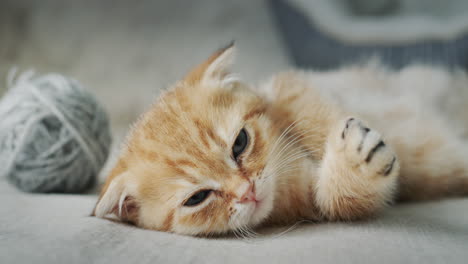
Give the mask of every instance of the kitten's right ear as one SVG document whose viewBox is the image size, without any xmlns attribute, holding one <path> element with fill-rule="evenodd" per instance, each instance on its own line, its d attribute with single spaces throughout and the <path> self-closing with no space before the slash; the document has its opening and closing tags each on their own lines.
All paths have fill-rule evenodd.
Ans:
<svg viewBox="0 0 468 264">
<path fill-rule="evenodd" d="M 236 48 L 234 42 L 232 42 L 225 47 L 220 49 L 214 53 L 205 61 L 193 69 L 184 79 L 187 83 L 192 85 L 203 81 L 204 80 L 214 79 L 221 80 L 228 76 L 232 65 L 234 61 Z"/>
<path fill-rule="evenodd" d="M 123 221 L 135 223 L 138 219 L 139 209 L 139 203 L 135 197 L 136 191 L 136 186 L 128 181 L 128 173 L 122 173 L 111 180 L 110 184 L 105 186 L 102 194 L 96 205 L 92 215 L 103 218 L 109 215 L 112 215 Z"/>
</svg>

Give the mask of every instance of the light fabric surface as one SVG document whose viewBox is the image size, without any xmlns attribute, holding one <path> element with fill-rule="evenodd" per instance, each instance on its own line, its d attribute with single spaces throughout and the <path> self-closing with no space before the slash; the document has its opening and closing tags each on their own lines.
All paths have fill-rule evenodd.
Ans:
<svg viewBox="0 0 468 264">
<path fill-rule="evenodd" d="M 388 210 L 383 216 L 369 222 L 353 223 L 303 224 L 280 236 L 273 235 L 286 229 L 282 228 L 261 231 L 264 235 L 252 240 L 241 240 L 234 237 L 213 239 L 196 238 L 145 230 L 88 216 L 95 202 L 96 196 L 64 195 L 34 195 L 20 193 L 12 187 L 2 184 L 0 188 L 0 199 L 3 203 L 0 207 L 0 263 L 212 263 L 319 263 L 323 264 L 352 263 L 468 263 L 468 199 L 459 199 L 447 201 L 399 206 Z"/>
</svg>

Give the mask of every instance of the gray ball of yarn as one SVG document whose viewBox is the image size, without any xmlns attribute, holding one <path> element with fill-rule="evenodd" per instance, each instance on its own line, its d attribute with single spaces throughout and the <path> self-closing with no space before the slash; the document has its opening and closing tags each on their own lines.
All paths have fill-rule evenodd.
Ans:
<svg viewBox="0 0 468 264">
<path fill-rule="evenodd" d="M 95 182 L 98 174 L 107 159 L 111 142 L 109 123 L 106 113 L 89 92 L 85 90 L 75 81 L 56 74 L 51 74 L 37 77 L 31 72 L 25 72 L 13 81 L 11 77 L 9 83 L 10 89 L 0 102 L 0 176 L 7 177 L 9 181 L 23 191 L 34 192 L 54 192 L 75 193 L 84 191 L 92 186 Z"/>
</svg>

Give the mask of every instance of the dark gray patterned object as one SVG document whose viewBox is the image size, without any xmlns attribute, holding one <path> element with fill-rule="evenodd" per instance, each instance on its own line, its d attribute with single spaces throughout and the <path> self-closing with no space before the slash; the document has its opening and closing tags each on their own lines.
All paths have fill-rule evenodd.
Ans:
<svg viewBox="0 0 468 264">
<path fill-rule="evenodd" d="M 382 62 L 398 69 L 410 63 L 422 63 L 441 64 L 450 67 L 457 67 L 468 68 L 468 34 L 459 37 L 455 39 L 444 41 L 429 40 L 411 44 L 391 45 L 374 45 L 348 44 L 336 39 L 329 35 L 322 32 L 303 14 L 285 0 L 270 0 L 270 5 L 289 52 L 297 66 L 305 68 L 324 69 L 322 70 L 331 69 L 346 64 L 350 64 L 366 60 L 371 57 L 376 57 L 380 58 Z"/>
</svg>

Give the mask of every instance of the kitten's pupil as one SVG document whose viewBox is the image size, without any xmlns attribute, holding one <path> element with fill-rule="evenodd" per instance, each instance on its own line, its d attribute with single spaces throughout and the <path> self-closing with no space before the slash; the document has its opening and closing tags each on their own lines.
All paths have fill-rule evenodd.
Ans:
<svg viewBox="0 0 468 264">
<path fill-rule="evenodd" d="M 192 206 L 200 204 L 202 202 L 208 197 L 212 190 L 203 190 L 196 193 L 187 200 L 184 204 L 184 206 Z"/>
<path fill-rule="evenodd" d="M 246 147 L 248 142 L 248 136 L 246 130 L 243 128 L 239 133 L 232 147 L 233 158 L 237 160 L 237 157 L 241 154 L 242 154 Z"/>
</svg>

